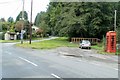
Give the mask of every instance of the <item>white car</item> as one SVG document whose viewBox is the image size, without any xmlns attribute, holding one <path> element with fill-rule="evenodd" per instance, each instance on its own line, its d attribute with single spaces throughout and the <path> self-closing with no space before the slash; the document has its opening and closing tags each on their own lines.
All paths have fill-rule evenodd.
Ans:
<svg viewBox="0 0 120 80">
<path fill-rule="evenodd" d="M 91 44 L 89 40 L 82 40 L 80 43 L 79 49 L 80 48 L 82 49 L 85 48 L 91 49 Z"/>
</svg>

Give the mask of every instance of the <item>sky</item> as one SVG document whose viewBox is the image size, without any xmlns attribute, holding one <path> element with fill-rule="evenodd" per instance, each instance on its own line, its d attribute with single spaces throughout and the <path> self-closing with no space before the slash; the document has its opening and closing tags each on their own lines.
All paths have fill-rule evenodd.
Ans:
<svg viewBox="0 0 120 80">
<path fill-rule="evenodd" d="M 23 0 L 0 0 L 0 18 L 5 18 L 6 20 L 10 17 L 11 17 L 15 18 L 13 19 L 16 20 L 16 18 L 20 11 L 22 11 L 22 4 Z M 60 1 L 67 2 L 68 1 L 73 2 L 71 1 L 77 2 L 77 0 L 52 0 L 48 1 L 50 0 L 33 0 L 33 20 L 32 21 L 33 23 L 37 14 L 38 13 L 42 11 L 46 11 L 47 9 L 47 5 L 48 5 L 50 1 L 58 1 L 59 3 Z M 31 4 L 31 0 L 25 0 L 25 11 L 27 11 L 29 19 L 30 19 L 30 12 Z M 107 1 L 120 1 L 118 0 L 105 0 Z M 95 1 L 93 0 L 85 0 L 88 1 Z M 80 0 L 78 0 L 78 1 L 82 1 Z M 103 1 L 104 1 L 104 0 L 100 0 Z"/>
<path fill-rule="evenodd" d="M 0 18 L 5 18 L 6 21 L 9 17 L 13 17 L 14 19 L 15 21 L 17 16 L 20 12 L 21 10 L 22 12 L 23 0 L 0 0 Z M 32 22 L 34 22 L 34 20 L 37 14 L 38 13 L 42 11 L 46 11 L 47 9 L 47 5 L 49 4 L 49 0 L 33 0 L 33 18 Z M 30 19 L 31 4 L 31 0 L 25 0 L 24 10 L 27 11 L 29 19 Z"/>
</svg>

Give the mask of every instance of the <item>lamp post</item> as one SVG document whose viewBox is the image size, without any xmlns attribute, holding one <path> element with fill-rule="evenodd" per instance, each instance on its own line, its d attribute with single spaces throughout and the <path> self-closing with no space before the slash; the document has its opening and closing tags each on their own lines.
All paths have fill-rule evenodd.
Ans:
<svg viewBox="0 0 120 80">
<path fill-rule="evenodd" d="M 29 44 L 31 44 L 32 34 L 32 14 L 33 4 L 33 0 L 31 0 L 31 8 L 30 21 L 30 37 Z"/>
<path fill-rule="evenodd" d="M 115 10 L 114 21 L 114 31 L 116 31 L 116 20 L 117 10 Z"/>
</svg>

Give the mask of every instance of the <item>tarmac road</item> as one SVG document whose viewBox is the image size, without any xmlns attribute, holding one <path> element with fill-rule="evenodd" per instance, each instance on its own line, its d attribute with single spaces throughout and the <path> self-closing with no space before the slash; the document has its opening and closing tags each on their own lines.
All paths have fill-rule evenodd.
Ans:
<svg viewBox="0 0 120 80">
<path fill-rule="evenodd" d="M 16 47 L 12 44 L 14 43 L 0 43 L 0 45 L 4 45 L 2 47 L 2 51 L 3 51 L 1 55 L 2 55 L 2 78 L 56 78 L 60 79 L 65 78 L 118 78 L 118 70 L 117 68 L 107 67 L 103 65 L 97 64 L 92 64 L 87 62 L 83 60 L 72 58 L 68 58 L 61 56 L 60 56 L 56 53 L 52 53 L 51 51 L 47 50 L 46 51 L 42 50 L 27 49 L 23 48 Z"/>
</svg>

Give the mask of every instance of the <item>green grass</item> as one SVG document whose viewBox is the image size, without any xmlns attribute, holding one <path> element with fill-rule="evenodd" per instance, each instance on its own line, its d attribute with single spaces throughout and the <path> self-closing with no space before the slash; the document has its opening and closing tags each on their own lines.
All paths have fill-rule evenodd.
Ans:
<svg viewBox="0 0 120 80">
<path fill-rule="evenodd" d="M 0 40 L 0 43 L 8 43 L 19 42 L 21 40 Z"/>
<path fill-rule="evenodd" d="M 119 55 L 120 55 L 120 50 L 117 50 L 116 54 Z"/>
<path fill-rule="evenodd" d="M 100 43 L 98 44 L 90 47 L 93 49 L 97 50 L 98 53 L 102 54 L 106 54 L 108 53 L 104 51 L 104 45 L 103 47 L 102 43 Z"/>
<path fill-rule="evenodd" d="M 98 50 L 98 53 L 103 54 L 111 54 L 107 52 L 105 52 L 104 47 L 102 43 L 99 44 L 95 45 L 90 48 L 97 50 Z M 116 54 L 120 54 L 120 50 L 117 50 Z M 111 53 L 114 54 L 116 53 Z"/>
<path fill-rule="evenodd" d="M 41 40 L 43 38 L 32 38 L 32 40 Z"/>
<path fill-rule="evenodd" d="M 55 39 L 39 42 L 35 42 L 31 44 L 27 43 L 21 44 L 15 44 L 18 46 L 26 48 L 39 49 L 51 49 L 59 47 L 78 47 L 78 44 L 70 43 L 69 40 L 68 42 L 66 37 L 63 37 Z"/>
<path fill-rule="evenodd" d="M 104 48 L 103 44 L 101 43 L 99 43 L 96 45 L 91 46 L 92 49 L 101 50 L 105 49 Z"/>
</svg>

